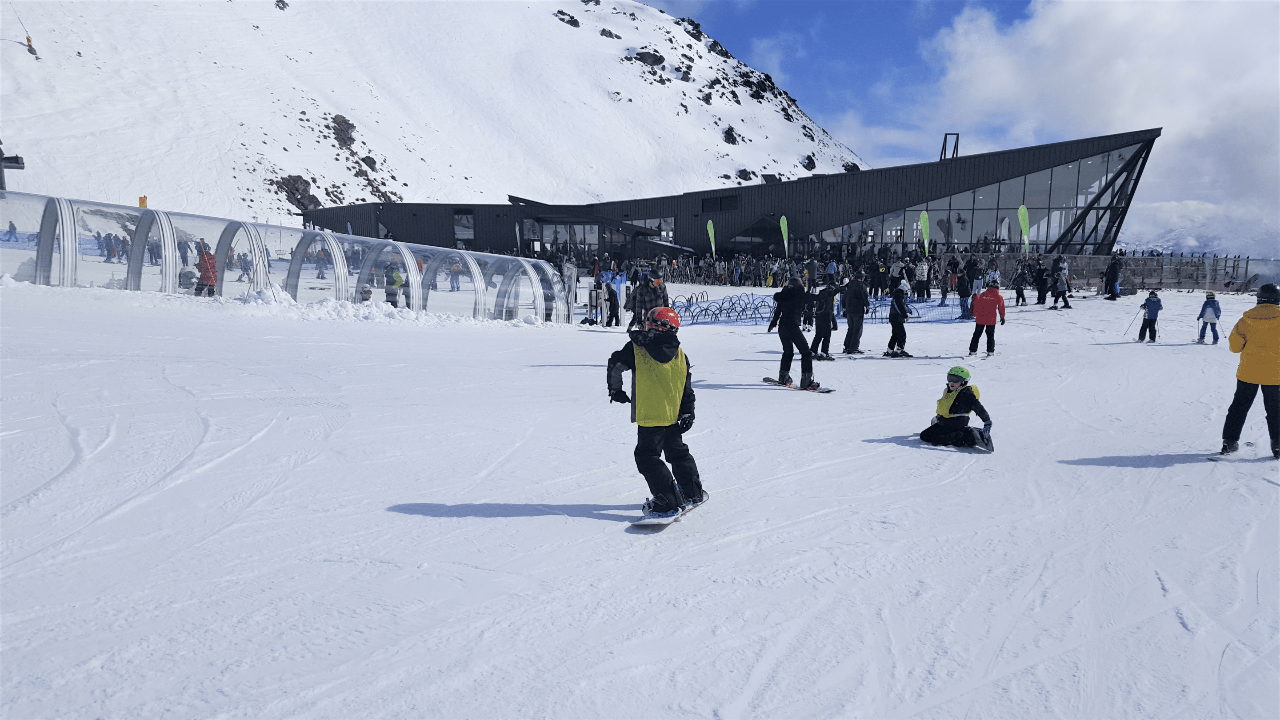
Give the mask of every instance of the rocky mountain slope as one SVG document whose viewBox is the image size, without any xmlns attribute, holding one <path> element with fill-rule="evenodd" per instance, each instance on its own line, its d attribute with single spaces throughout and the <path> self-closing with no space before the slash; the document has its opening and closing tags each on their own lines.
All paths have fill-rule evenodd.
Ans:
<svg viewBox="0 0 1280 720">
<path fill-rule="evenodd" d="M 765 173 L 787 178 L 866 167 L 859 157 L 819 127 L 774 80 L 738 60 L 690 19 L 678 19 L 631 0 L 535 2 L 277 2 L 89 3 L 15 3 L 2 10 L 6 38 L 27 27 L 39 59 L 19 43 L 3 43 L 1 135 L 7 152 L 24 155 L 28 169 L 10 174 L 10 189 L 128 204 L 146 194 L 152 207 L 218 216 L 259 218 L 295 225 L 300 208 L 359 202 L 505 202 L 508 193 L 561 204 L 668 194 L 761 181 Z"/>
</svg>

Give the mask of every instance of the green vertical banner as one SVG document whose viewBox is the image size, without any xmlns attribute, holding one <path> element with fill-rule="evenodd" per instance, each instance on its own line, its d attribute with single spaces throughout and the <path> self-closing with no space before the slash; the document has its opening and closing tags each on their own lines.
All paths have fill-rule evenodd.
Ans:
<svg viewBox="0 0 1280 720">
<path fill-rule="evenodd" d="M 788 223 L 786 217 L 782 216 L 780 220 L 780 224 L 784 242 L 784 257 L 789 257 L 789 242 Z"/>
<path fill-rule="evenodd" d="M 921 211 L 919 220 L 921 228 L 926 257 L 929 255 L 929 235 L 930 231 L 929 224 L 929 219 L 927 211 Z"/>
<path fill-rule="evenodd" d="M 715 240 L 713 221 L 708 220 L 707 225 L 707 230 L 709 237 L 713 259 L 716 257 Z"/>
<path fill-rule="evenodd" d="M 1017 211 L 1023 238 L 1024 254 L 1029 250 L 1029 215 L 1026 206 L 1022 204 Z"/>
</svg>

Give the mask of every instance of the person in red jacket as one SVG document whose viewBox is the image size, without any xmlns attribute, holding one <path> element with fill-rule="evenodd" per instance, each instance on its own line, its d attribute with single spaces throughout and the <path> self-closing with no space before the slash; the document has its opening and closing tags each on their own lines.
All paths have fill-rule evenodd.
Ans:
<svg viewBox="0 0 1280 720">
<path fill-rule="evenodd" d="M 217 276 L 216 262 L 212 253 L 201 247 L 199 251 L 199 259 L 196 265 L 199 275 L 195 288 L 194 295 L 198 297 L 206 295 L 211 297 L 215 295 Z"/>
<path fill-rule="evenodd" d="M 987 356 L 995 355 L 995 326 L 998 312 L 1000 325 L 1004 325 L 1006 312 L 1005 303 L 999 289 L 998 282 L 993 279 L 981 294 L 974 298 L 972 305 L 972 311 L 975 321 L 975 329 L 972 336 L 969 348 L 969 355 L 976 355 L 980 337 L 985 331 L 986 337 Z"/>
</svg>

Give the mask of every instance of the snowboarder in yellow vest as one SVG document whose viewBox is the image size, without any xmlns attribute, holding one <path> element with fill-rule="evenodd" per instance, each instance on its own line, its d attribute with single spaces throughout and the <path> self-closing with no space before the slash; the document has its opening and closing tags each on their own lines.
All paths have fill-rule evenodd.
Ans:
<svg viewBox="0 0 1280 720">
<path fill-rule="evenodd" d="M 632 404 L 632 421 L 637 424 L 637 443 L 634 453 L 636 465 L 648 484 L 652 497 L 644 506 L 645 515 L 673 516 L 706 500 L 695 461 L 681 435 L 693 427 L 695 398 L 691 383 L 690 364 L 676 337 L 680 323 L 679 315 L 672 308 L 659 307 L 650 309 L 642 328 L 629 332 L 630 341 L 610 357 L 607 370 L 608 389 L 611 402 Z M 630 397 L 623 389 L 623 371 L 632 371 L 632 389 Z"/>
<path fill-rule="evenodd" d="M 994 450 L 990 432 L 992 422 L 988 412 L 979 400 L 980 394 L 976 386 L 970 384 L 971 376 L 969 371 L 960 365 L 949 369 L 943 395 L 937 402 L 936 414 L 929 427 L 920 432 L 920 440 L 934 445 L 982 448 L 990 452 Z M 970 412 L 977 414 L 985 423 L 982 429 L 968 427 Z"/>
</svg>

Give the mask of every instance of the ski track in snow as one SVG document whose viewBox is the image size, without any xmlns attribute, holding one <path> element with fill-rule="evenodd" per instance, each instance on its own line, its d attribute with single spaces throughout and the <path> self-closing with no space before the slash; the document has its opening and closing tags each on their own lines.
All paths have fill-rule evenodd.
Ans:
<svg viewBox="0 0 1280 720">
<path fill-rule="evenodd" d="M 698 390 L 698 421 L 687 437 L 713 501 L 658 534 L 628 528 L 648 491 L 631 461 L 635 428 L 604 393 L 604 362 L 625 335 L 564 326 L 301 319 L 296 310 L 101 290 L 0 285 L 4 405 L 0 415 L 3 710 L 7 717 L 191 716 L 210 717 L 810 717 L 1276 717 L 1280 687 L 1277 466 L 1267 455 L 1261 404 L 1252 409 L 1240 460 L 1208 464 L 1234 384 L 1235 357 L 1222 346 L 1139 345 L 1121 337 L 1132 305 L 1082 297 L 1069 313 L 1011 307 L 993 359 L 964 357 L 971 325 L 908 326 L 909 347 L 940 359 L 817 363 L 817 378 L 838 394 L 768 393 L 754 379 L 777 370 L 777 338 L 756 328 L 690 326 L 681 332 Z M 947 367 L 968 363 L 994 420 L 995 454 L 920 445 L 916 435 L 928 422 Z M 1199 308 L 1197 295 L 1166 295 L 1168 326 Z M 1227 330 L 1250 299 L 1223 297 Z M 866 327 L 868 350 L 887 338 L 887 326 Z"/>
</svg>

